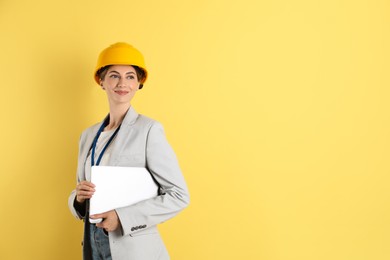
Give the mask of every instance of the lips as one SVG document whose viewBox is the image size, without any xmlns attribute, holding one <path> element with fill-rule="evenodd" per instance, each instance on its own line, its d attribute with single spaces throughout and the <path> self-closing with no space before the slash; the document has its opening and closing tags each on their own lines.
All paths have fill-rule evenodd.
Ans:
<svg viewBox="0 0 390 260">
<path fill-rule="evenodd" d="M 117 92 L 117 94 L 122 96 L 125 95 L 129 93 L 128 91 L 115 91 L 116 94 Z"/>
</svg>

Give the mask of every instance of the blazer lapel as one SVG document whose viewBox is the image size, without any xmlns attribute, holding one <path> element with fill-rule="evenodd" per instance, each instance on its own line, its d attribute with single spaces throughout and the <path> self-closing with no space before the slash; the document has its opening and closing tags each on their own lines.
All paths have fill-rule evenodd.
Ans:
<svg viewBox="0 0 390 260">
<path fill-rule="evenodd" d="M 87 162 L 87 160 L 88 154 L 92 146 L 93 141 L 95 137 L 102 122 L 101 122 L 91 129 L 91 133 L 87 134 L 84 146 L 85 147 L 81 156 L 81 160 L 80 166 L 83 168 L 79 169 L 83 174 L 85 179 L 89 181 L 91 180 L 91 176 L 85 176 L 85 167 L 86 163 L 90 163 L 88 164 L 92 163 L 89 161 Z"/>
<path fill-rule="evenodd" d="M 124 119 L 123 120 L 121 127 L 112 145 L 113 145 L 112 151 L 109 162 L 109 165 L 114 166 L 118 165 L 117 164 L 119 159 L 119 155 L 120 155 L 124 147 L 123 144 L 124 144 L 126 139 L 130 138 L 133 129 L 132 126 L 136 121 L 139 115 L 134 109 L 133 107 L 130 107 L 126 114 Z"/>
</svg>

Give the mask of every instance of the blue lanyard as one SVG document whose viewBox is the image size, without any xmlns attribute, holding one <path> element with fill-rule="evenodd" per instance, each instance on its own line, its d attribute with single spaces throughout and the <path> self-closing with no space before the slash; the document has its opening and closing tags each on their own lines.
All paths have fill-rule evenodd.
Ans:
<svg viewBox="0 0 390 260">
<path fill-rule="evenodd" d="M 96 135 L 92 145 L 91 163 L 91 167 L 95 165 L 94 161 L 95 153 L 97 142 L 101 133 L 104 129 L 106 125 L 106 121 L 104 121 L 100 127 L 98 131 L 97 135 Z M 115 131 L 106 144 L 102 150 L 100 154 L 96 163 L 96 165 L 99 165 L 103 155 L 107 148 L 114 138 L 118 132 L 121 126 L 120 124 L 119 126 Z"/>
</svg>

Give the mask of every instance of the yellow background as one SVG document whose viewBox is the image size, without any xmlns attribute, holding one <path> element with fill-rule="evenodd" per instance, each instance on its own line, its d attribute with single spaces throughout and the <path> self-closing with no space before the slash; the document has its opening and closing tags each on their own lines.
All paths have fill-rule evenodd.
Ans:
<svg viewBox="0 0 390 260">
<path fill-rule="evenodd" d="M 144 89 L 138 93 L 133 103 L 137 111 L 163 122 L 170 142 L 177 154 L 191 193 L 191 205 L 177 217 L 159 226 L 173 260 L 253 259 L 270 260 L 390 260 L 390 188 L 390 92 L 389 88 L 390 54 L 390 3 L 386 0 L 277 0 L 273 1 L 243 0 L 238 1 L 202 0 L 129 1 L 125 0 L 97 1 L 1 0 L 0 5 L 1 144 L 0 221 L 1 226 L 0 259 L 81 259 L 82 223 L 73 219 L 67 207 L 68 193 L 74 188 L 78 138 L 83 129 L 103 118 L 108 110 L 104 93 L 95 85 L 92 75 L 98 53 L 110 44 L 119 41 L 132 43 L 144 53 L 151 74 Z"/>
</svg>

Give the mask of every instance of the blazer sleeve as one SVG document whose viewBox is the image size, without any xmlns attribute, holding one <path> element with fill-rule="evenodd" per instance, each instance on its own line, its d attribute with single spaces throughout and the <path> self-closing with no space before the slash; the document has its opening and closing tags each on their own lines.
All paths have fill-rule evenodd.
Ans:
<svg viewBox="0 0 390 260">
<path fill-rule="evenodd" d="M 73 216 L 77 219 L 84 219 L 85 217 L 85 210 L 86 212 L 85 203 L 78 206 L 75 202 L 76 195 L 76 191 L 74 188 L 68 198 L 68 206 Z M 85 137 L 85 133 L 81 133 L 83 134 L 80 136 L 79 145 L 79 151 L 78 164 L 77 179 L 76 184 L 77 184 L 81 181 L 80 178 L 80 172 L 79 174 L 80 168 L 80 157 L 82 145 L 84 144 Z"/>
<path fill-rule="evenodd" d="M 154 122 L 149 130 L 146 141 L 146 166 L 154 178 L 160 184 L 160 194 L 156 197 L 143 201 L 127 207 L 115 209 L 121 222 L 123 235 L 128 235 L 151 227 L 163 222 L 175 216 L 189 204 L 189 196 L 188 189 L 178 163 L 175 153 L 167 141 L 162 125 L 158 122 Z"/>
</svg>

